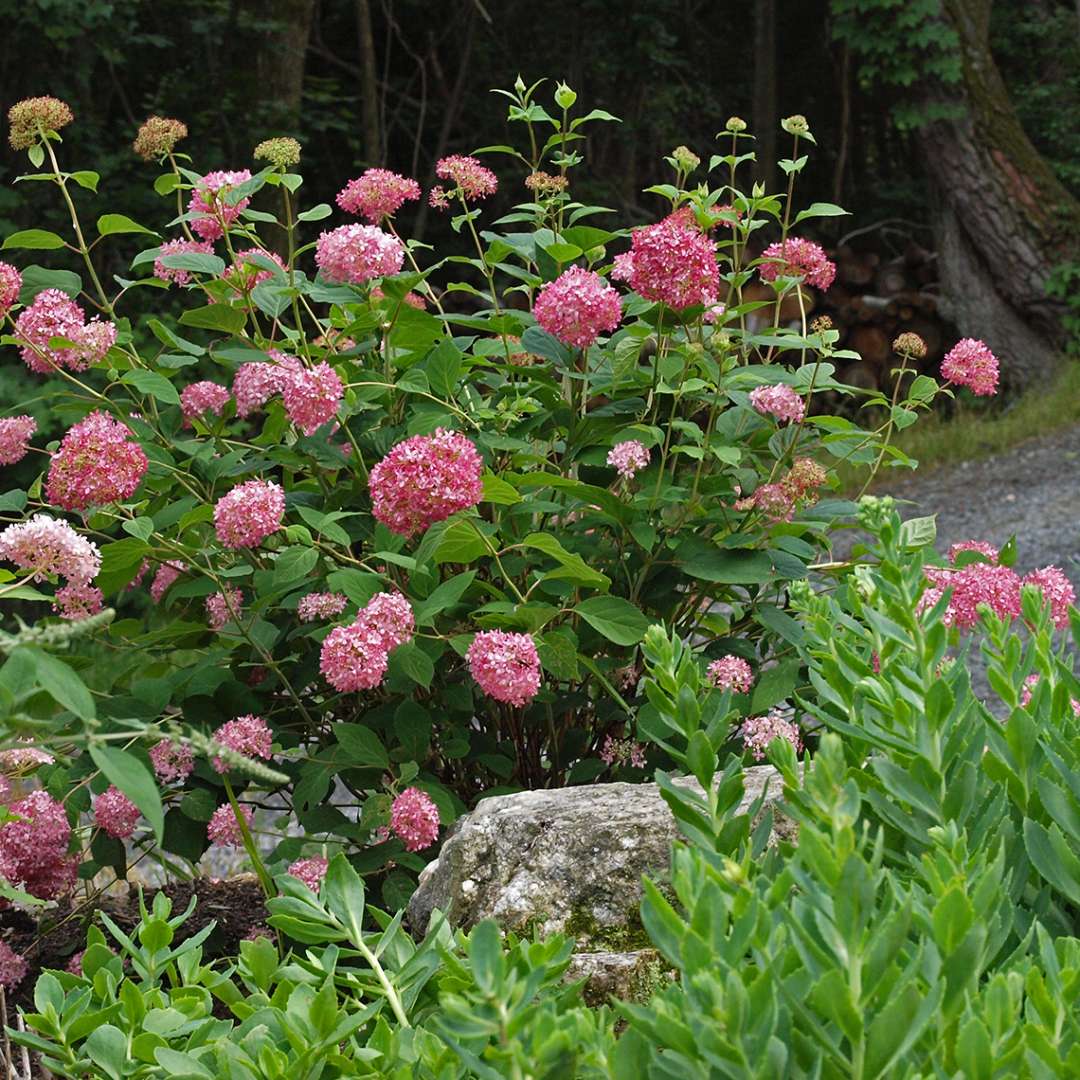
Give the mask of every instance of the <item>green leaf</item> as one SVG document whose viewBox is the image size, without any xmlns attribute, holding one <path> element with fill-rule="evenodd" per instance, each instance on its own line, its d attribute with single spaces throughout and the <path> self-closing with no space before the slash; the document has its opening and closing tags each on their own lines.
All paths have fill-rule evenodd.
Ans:
<svg viewBox="0 0 1080 1080">
<path fill-rule="evenodd" d="M 484 919 L 476 925 L 469 936 L 468 953 L 475 982 L 480 991 L 486 995 L 492 995 L 501 987 L 504 976 L 504 964 L 499 927 L 493 919 Z"/>
<path fill-rule="evenodd" d="M 318 560 L 318 553 L 315 549 L 301 546 L 293 546 L 280 553 L 275 562 L 272 581 L 275 589 L 306 577 L 314 568 Z"/>
<path fill-rule="evenodd" d="M 32 250 L 55 250 L 65 246 L 65 242 L 60 236 L 53 232 L 40 229 L 32 229 L 14 232 L 5 239 L 1 250 L 15 249 Z"/>
<path fill-rule="evenodd" d="M 1075 904 L 1080 904 L 1080 861 L 1058 826 L 1052 823 L 1049 830 L 1031 819 L 1024 819 L 1023 831 L 1025 846 L 1032 863 L 1044 880 Z"/>
<path fill-rule="evenodd" d="M 46 289 L 54 288 L 60 290 L 70 297 L 76 298 L 82 290 L 82 281 L 78 274 L 64 270 L 52 270 L 33 264 L 22 269 L 22 285 L 19 296 L 19 302 L 24 305 L 28 305 L 38 293 Z"/>
<path fill-rule="evenodd" d="M 481 501 L 493 503 L 499 505 L 512 505 L 522 501 L 522 497 L 515 487 L 490 472 L 483 475 L 483 493 Z"/>
<path fill-rule="evenodd" d="M 848 216 L 850 212 L 835 204 L 822 202 L 813 202 L 811 206 L 797 214 L 793 224 L 797 224 L 803 220 L 815 217 Z"/>
<path fill-rule="evenodd" d="M 627 646 L 636 644 L 641 641 L 651 621 L 636 607 L 621 597 L 601 596 L 588 599 L 574 607 L 574 612 L 605 637 L 617 644 Z"/>
<path fill-rule="evenodd" d="M 89 170 L 81 170 L 69 174 L 70 179 L 76 182 L 79 186 L 97 193 L 97 187 L 100 180 L 100 175 L 96 172 Z"/>
<path fill-rule="evenodd" d="M 363 882 L 344 854 L 339 852 L 331 861 L 324 879 L 320 895 L 327 909 L 336 920 L 349 931 L 353 943 L 363 943 L 363 921 L 365 913 L 365 894 Z"/>
<path fill-rule="evenodd" d="M 795 688 L 798 674 L 801 664 L 800 659 L 788 659 L 762 671 L 753 689 L 750 710 L 752 714 L 764 713 L 780 702 L 790 697 Z"/>
<path fill-rule="evenodd" d="M 447 398 L 452 397 L 463 365 L 464 354 L 450 338 L 444 338 L 432 351 L 427 358 L 424 365 L 430 387 L 437 394 Z"/>
<path fill-rule="evenodd" d="M 185 252 L 160 256 L 161 264 L 168 268 L 206 274 L 217 277 L 224 273 L 226 265 L 223 259 L 213 254 L 197 252 Z M 131 265 L 135 266 L 140 257 L 136 257 Z"/>
<path fill-rule="evenodd" d="M 104 1024 L 94 1029 L 83 1045 L 84 1052 L 89 1056 L 95 1067 L 104 1071 L 106 1075 L 114 1080 L 120 1080 L 125 1076 L 128 1059 L 128 1040 L 120 1029 L 110 1024 Z"/>
<path fill-rule="evenodd" d="M 476 571 L 470 570 L 453 577 L 437 586 L 427 598 L 413 603 L 415 619 L 418 626 L 430 625 L 435 615 L 455 605 L 467 590 L 476 576 Z"/>
<path fill-rule="evenodd" d="M 691 576 L 702 580 L 730 584 L 764 584 L 774 577 L 773 565 L 766 552 L 744 549 L 722 549 L 711 546 L 693 546 L 697 549 L 682 561 L 683 570 Z M 680 547 L 680 554 L 687 545 Z"/>
<path fill-rule="evenodd" d="M 436 564 L 450 563 L 467 564 L 487 553 L 488 548 L 474 526 L 469 521 L 459 518 L 450 522 L 443 533 L 434 554 L 434 560 Z"/>
<path fill-rule="evenodd" d="M 97 223 L 98 233 L 103 236 L 126 233 L 137 233 L 153 235 L 159 235 L 153 231 L 141 225 L 125 215 L 116 213 L 110 213 L 99 217 Z"/>
<path fill-rule="evenodd" d="M 591 568 L 579 554 L 568 552 L 557 539 L 549 533 L 531 533 L 523 539 L 522 546 L 541 551 L 560 563 L 561 569 L 549 572 L 545 577 L 560 580 L 566 580 L 604 590 L 610 587 L 610 579 L 604 574 Z"/>
<path fill-rule="evenodd" d="M 964 887 L 956 885 L 949 888 L 935 905 L 932 915 L 932 925 L 934 938 L 943 956 L 948 957 L 957 949 L 966 936 L 974 921 L 975 913 Z"/>
<path fill-rule="evenodd" d="M 153 535 L 154 527 L 153 517 L 141 516 L 134 519 L 122 521 L 121 526 L 125 532 L 145 542 Z"/>
<path fill-rule="evenodd" d="M 121 380 L 124 384 L 133 386 L 142 393 L 147 394 L 167 404 L 179 405 L 180 401 L 178 392 L 169 380 L 164 376 L 158 373 L 141 369 L 134 369 L 125 373 Z"/>
<path fill-rule="evenodd" d="M 325 203 L 321 203 L 297 215 L 297 221 L 311 222 L 322 220 L 331 215 L 333 211 L 331 207 Z"/>
<path fill-rule="evenodd" d="M 164 816 L 159 789 L 151 773 L 143 763 L 131 753 L 114 747 L 90 743 L 89 748 L 90 757 L 104 776 L 133 802 L 147 820 L 154 832 L 158 845 L 162 843 L 164 827 Z"/>
<path fill-rule="evenodd" d="M 414 642 L 408 642 L 393 650 L 390 656 L 390 667 L 402 670 L 412 680 L 428 689 L 434 677 L 434 666 L 430 657 Z"/>
<path fill-rule="evenodd" d="M 35 647 L 22 646 L 12 654 L 25 653 L 32 658 L 38 683 L 62 706 L 83 720 L 93 721 L 97 715 L 94 700 L 82 680 L 70 666 L 59 659 Z"/>
<path fill-rule="evenodd" d="M 179 322 L 184 325 L 210 330 L 216 330 L 231 334 L 238 334 L 245 326 L 247 317 L 243 310 L 224 304 L 215 304 L 187 310 L 181 315 Z"/>
<path fill-rule="evenodd" d="M 360 724 L 338 723 L 333 728 L 334 734 L 343 753 L 345 761 L 352 765 L 385 769 L 390 765 L 389 756 L 379 736 L 371 729 Z"/>
</svg>

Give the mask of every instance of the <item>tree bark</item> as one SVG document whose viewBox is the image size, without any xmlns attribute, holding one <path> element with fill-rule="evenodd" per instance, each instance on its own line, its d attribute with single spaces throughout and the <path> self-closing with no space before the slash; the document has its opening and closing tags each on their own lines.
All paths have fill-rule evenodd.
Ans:
<svg viewBox="0 0 1080 1080">
<path fill-rule="evenodd" d="M 256 35 L 253 67 L 261 99 L 270 107 L 272 121 L 286 130 L 296 130 L 300 118 L 306 55 L 316 0 L 248 0 L 248 11 L 264 28 Z"/>
<path fill-rule="evenodd" d="M 989 48 L 990 0 L 942 0 L 942 13 L 959 37 L 962 77 L 959 86 L 939 89 L 935 103 L 956 105 L 954 118 L 936 120 L 921 127 L 919 136 L 935 194 L 944 312 L 964 335 L 983 339 L 1002 360 L 1002 384 L 1018 387 L 1049 375 L 1057 365 L 1065 337 L 1062 321 L 1065 305 L 1046 296 L 1046 279 L 1055 266 L 1076 257 L 1080 225 L 1080 205 L 1063 187 L 1028 139 L 1015 114 Z"/>
<path fill-rule="evenodd" d="M 756 138 L 756 164 L 754 174 L 756 179 L 768 185 L 772 182 L 776 161 L 777 96 L 776 73 L 776 19 L 775 0 L 757 0 L 754 9 L 754 56 L 753 81 L 752 132 Z"/>
<path fill-rule="evenodd" d="M 370 0 L 356 0 L 361 77 L 361 93 L 363 148 L 366 164 L 370 166 L 381 166 L 383 158 L 379 107 L 377 63 L 371 15 Z"/>
</svg>

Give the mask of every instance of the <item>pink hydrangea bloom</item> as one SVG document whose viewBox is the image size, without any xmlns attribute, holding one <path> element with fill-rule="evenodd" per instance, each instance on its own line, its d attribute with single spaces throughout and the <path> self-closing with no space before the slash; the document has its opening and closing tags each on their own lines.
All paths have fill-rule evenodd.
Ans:
<svg viewBox="0 0 1080 1080">
<path fill-rule="evenodd" d="M 30 438 L 37 429 L 36 421 L 30 415 L 24 414 L 18 416 L 0 419 L 0 465 L 10 465 L 18 462 L 28 453 Z"/>
<path fill-rule="evenodd" d="M 776 710 L 764 716 L 750 717 L 745 720 L 740 729 L 740 733 L 746 747 L 751 753 L 754 759 L 759 761 L 765 759 L 767 747 L 774 739 L 781 738 L 791 743 L 798 754 L 802 748 L 801 733 L 796 723 L 786 718 Z"/>
<path fill-rule="evenodd" d="M 230 399 L 231 395 L 226 387 L 209 380 L 203 380 L 187 386 L 180 394 L 181 411 L 187 421 L 211 412 L 221 415 Z"/>
<path fill-rule="evenodd" d="M 835 277 L 837 267 L 827 257 L 823 249 L 814 242 L 798 238 L 790 238 L 783 243 L 773 243 L 766 248 L 762 255 L 763 261 L 758 270 L 763 281 L 775 281 L 779 276 L 792 277 L 804 277 L 807 284 L 824 291 L 830 287 Z"/>
<path fill-rule="evenodd" d="M 82 309 L 61 290 L 47 289 L 37 294 L 32 303 L 19 314 L 15 324 L 15 336 L 23 343 L 19 353 L 30 371 L 40 374 L 51 374 L 59 366 L 79 373 L 102 359 L 116 341 L 116 326 L 111 323 L 103 323 L 96 317 L 87 323 Z M 63 338 L 73 344 L 53 347 L 48 344 L 52 338 Z"/>
<path fill-rule="evenodd" d="M 789 486 L 780 482 L 762 484 L 749 496 L 735 501 L 734 508 L 741 511 L 755 509 L 762 513 L 764 517 L 773 522 L 790 521 L 794 513 L 796 496 Z"/>
<path fill-rule="evenodd" d="M 370 470 L 369 482 L 374 516 L 393 531 L 404 536 L 410 536 L 479 502 L 483 494 L 481 458 L 472 442 L 459 433 L 439 428 L 431 436 L 417 435 L 398 444 Z"/>
<path fill-rule="evenodd" d="M 617 739 L 608 734 L 597 756 L 608 766 L 628 764 L 636 768 L 643 768 L 645 764 L 645 747 L 641 744 L 630 739 Z"/>
<path fill-rule="evenodd" d="M 978 607 L 984 603 L 1000 618 L 1017 618 L 1020 614 L 1020 578 L 1011 568 L 987 563 L 976 563 L 959 569 L 927 567 L 924 574 L 933 588 L 925 591 L 919 605 L 919 612 L 933 606 L 945 591 L 951 588 L 952 592 L 943 620 L 946 624 L 969 630 L 979 621 Z"/>
<path fill-rule="evenodd" d="M 420 187 L 416 181 L 385 169 L 373 168 L 365 171 L 359 178 L 351 179 L 335 199 L 342 210 L 352 214 L 365 217 L 373 224 L 380 222 L 382 218 L 396 213 L 405 202 L 420 199 Z"/>
<path fill-rule="evenodd" d="M 228 802 L 215 809 L 207 828 L 207 836 L 213 846 L 234 846 L 239 847 L 243 845 L 243 834 L 240 823 Z M 239 809 L 250 832 L 254 816 L 252 809 L 240 804 Z"/>
<path fill-rule="evenodd" d="M 273 272 L 254 261 L 251 256 L 261 256 L 275 263 L 284 273 L 287 269 L 286 264 L 276 252 L 259 248 L 250 248 L 236 253 L 233 266 L 227 267 L 222 278 L 240 294 L 249 293 L 256 285 L 274 278 Z"/>
<path fill-rule="evenodd" d="M 288 873 L 302 881 L 312 892 L 317 893 L 326 874 L 328 867 L 328 860 L 320 855 L 307 858 L 299 859 L 293 862 L 288 868 Z"/>
<path fill-rule="evenodd" d="M 392 803 L 390 827 L 393 833 L 404 842 L 406 850 L 415 852 L 428 847 L 437 840 L 439 827 L 439 815 L 437 807 L 428 795 L 415 787 L 407 789 L 396 796 Z"/>
<path fill-rule="evenodd" d="M 619 476 L 630 481 L 638 471 L 647 467 L 650 460 L 650 453 L 641 442 L 636 440 L 626 440 L 615 445 L 609 452 L 606 459 L 608 465 L 616 469 Z"/>
<path fill-rule="evenodd" d="M 535 644 L 531 635 L 493 630 L 477 633 L 466 654 L 472 676 L 483 691 L 496 700 L 517 706 L 524 706 L 534 698 L 540 687 L 541 675 L 541 664 Z"/>
<path fill-rule="evenodd" d="M 83 976 L 82 964 L 86 949 L 79 951 L 72 955 L 65 969 L 71 974 L 78 976 Z"/>
<path fill-rule="evenodd" d="M 251 179 L 251 171 L 244 169 L 236 171 L 213 171 L 203 176 L 192 193 L 188 207 L 189 213 L 199 215 L 191 221 L 191 229 L 206 241 L 219 240 L 224 234 L 225 227 L 230 229 L 250 202 L 250 198 L 243 198 L 234 205 L 227 205 L 223 198 L 228 190 Z"/>
<path fill-rule="evenodd" d="M 149 757 L 155 773 L 163 783 L 186 780 L 194 768 L 194 755 L 190 746 L 164 739 L 149 750 Z"/>
<path fill-rule="evenodd" d="M 450 204 L 449 195 L 441 185 L 436 185 L 430 190 L 428 198 L 428 203 L 433 209 L 442 210 L 448 209 Z"/>
<path fill-rule="evenodd" d="M 801 396 L 790 386 L 784 383 L 759 386 L 750 391 L 749 396 L 751 404 L 755 410 L 764 415 L 772 415 L 782 422 L 797 422 L 803 419 L 805 412 L 805 405 Z"/>
<path fill-rule="evenodd" d="M 1027 707 L 1032 700 L 1034 687 L 1040 682 L 1040 676 L 1037 672 L 1026 677 L 1022 688 L 1019 702 L 1021 707 Z M 1080 700 L 1074 698 L 1070 698 L 1070 705 L 1075 717 L 1080 718 Z"/>
<path fill-rule="evenodd" d="M 233 549 L 256 547 L 266 538 L 281 528 L 285 507 L 285 496 L 282 488 L 274 481 L 250 480 L 234 488 L 216 502 L 214 509 L 214 521 L 217 538 L 225 547 Z"/>
<path fill-rule="evenodd" d="M 96 576 L 101 567 L 101 555 L 97 546 L 77 533 L 67 522 L 39 513 L 27 521 L 7 526 L 0 534 L 0 560 L 11 562 L 23 570 L 33 572 L 35 581 L 41 581 L 48 575 L 56 574 L 75 582 L 87 583 Z"/>
<path fill-rule="evenodd" d="M 49 753 L 36 747 L 23 745 L 9 748 L 0 752 L 0 769 L 9 772 L 31 771 L 42 765 L 54 764 L 54 757 Z"/>
<path fill-rule="evenodd" d="M 331 686 L 342 693 L 376 688 L 381 683 L 388 667 L 388 652 L 384 645 L 384 638 L 381 630 L 364 619 L 359 619 L 349 626 L 333 628 L 323 641 L 320 656 L 320 670 Z"/>
<path fill-rule="evenodd" d="M 10 801 L 10 797 L 12 790 L 11 782 L 7 776 L 0 774 L 0 806 L 4 806 Z"/>
<path fill-rule="evenodd" d="M 272 734 L 262 717 L 248 714 L 238 717 L 223 724 L 214 733 L 213 739 L 221 745 L 249 758 L 257 757 L 268 761 L 272 755 Z M 215 756 L 212 761 L 215 772 L 224 773 L 230 769 L 229 763 L 221 756 Z"/>
<path fill-rule="evenodd" d="M 26 959 L 11 948 L 6 941 L 0 940 L 0 986 L 9 991 L 17 987 L 25 977 L 29 969 Z"/>
<path fill-rule="evenodd" d="M 321 426 L 335 418 L 344 390 L 341 379 L 328 363 L 322 362 L 309 369 L 300 364 L 291 369 L 283 381 L 283 399 L 286 410 L 292 422 L 306 435 L 310 436 Z"/>
<path fill-rule="evenodd" d="M 133 835 L 140 816 L 140 811 L 130 799 L 114 786 L 110 786 L 106 791 L 95 798 L 93 804 L 95 824 L 110 836 L 119 839 L 126 839 Z"/>
<path fill-rule="evenodd" d="M 604 281 L 600 275 L 574 265 L 556 279 L 543 285 L 534 303 L 533 313 L 540 327 L 565 344 L 577 348 L 587 348 L 595 342 L 601 333 L 613 331 L 621 322 L 622 310 L 618 292 Z"/>
<path fill-rule="evenodd" d="M 65 620 L 77 621 L 99 613 L 104 607 L 104 596 L 99 588 L 84 582 L 70 582 L 56 591 L 53 607 Z"/>
<path fill-rule="evenodd" d="M 949 547 L 947 555 L 949 561 L 952 565 L 956 564 L 958 556 L 964 552 L 975 552 L 982 555 L 991 563 L 996 563 L 1000 555 L 999 549 L 989 543 L 973 540 L 956 542 Z"/>
<path fill-rule="evenodd" d="M 326 281 L 363 284 L 373 279 L 396 274 L 401 270 L 404 260 L 404 247 L 396 237 L 372 225 L 350 224 L 321 234 L 316 243 L 315 261 Z"/>
<path fill-rule="evenodd" d="M 229 622 L 238 619 L 241 612 L 244 599 L 243 593 L 240 589 L 226 588 L 225 592 L 218 592 L 207 597 L 204 602 L 210 628 L 215 631 L 219 630 Z"/>
<path fill-rule="evenodd" d="M 707 677 L 713 686 L 722 689 L 729 689 L 739 693 L 748 693 L 753 683 L 753 675 L 751 667 L 745 659 L 729 654 L 711 662 L 707 669 Z"/>
<path fill-rule="evenodd" d="M 423 296 L 413 291 L 408 291 L 403 298 L 404 303 L 418 310 L 426 310 L 427 302 Z M 370 298 L 373 302 L 387 300 L 386 295 L 380 286 L 376 286 L 371 289 Z M 338 345 L 338 349 L 355 347 L 355 343 L 350 339 L 344 339 Z M 399 301 L 393 300 L 388 303 L 398 305 Z M 343 344 L 348 341 L 348 345 Z"/>
<path fill-rule="evenodd" d="M 71 833 L 64 807 L 43 790 L 35 790 L 10 806 L 10 811 L 20 819 L 6 822 L 0 829 L 0 874 L 12 884 L 23 889 L 39 899 L 54 899 L 69 890 L 74 883 L 77 863 L 66 856 Z"/>
<path fill-rule="evenodd" d="M 384 648 L 388 652 L 394 648 L 411 640 L 415 631 L 415 620 L 413 610 L 409 602 L 402 594 L 394 592 L 382 592 L 375 595 L 359 613 L 357 621 L 362 621 L 377 633 Z"/>
<path fill-rule="evenodd" d="M 22 287 L 22 280 L 21 275 L 17 268 L 5 262 L 0 261 L 0 317 L 6 314 L 17 301 Z"/>
<path fill-rule="evenodd" d="M 95 411 L 73 426 L 65 435 L 58 450 L 53 454 L 46 483 L 46 496 L 51 503 L 69 510 L 82 510 L 128 499 L 134 494 L 148 467 L 148 459 L 138 443 L 131 441 L 132 433 L 125 425 L 103 412 Z"/>
<path fill-rule="evenodd" d="M 282 391 L 286 375 L 279 364 L 259 361 L 242 364 L 236 372 L 233 380 L 232 393 L 236 401 L 237 416 L 242 419 L 262 407 L 274 394 Z"/>
<path fill-rule="evenodd" d="M 306 595 L 300 599 L 297 610 L 300 621 L 309 622 L 319 619 L 329 619 L 341 613 L 347 605 L 347 597 L 340 593 L 324 593 L 315 592 Z"/>
<path fill-rule="evenodd" d="M 158 256 L 155 260 L 153 270 L 156 278 L 183 286 L 192 281 L 192 271 L 169 267 L 164 264 L 162 260 L 166 256 L 193 254 L 203 254 L 210 255 L 214 253 L 213 244 L 207 241 L 192 241 L 181 238 L 167 241 L 161 245 Z"/>
<path fill-rule="evenodd" d="M 479 201 L 495 193 L 498 185 L 496 175 L 480 163 L 474 156 L 452 155 L 438 160 L 436 167 L 436 175 L 441 179 L 453 184 L 455 188 L 460 190 L 465 200 L 469 202 Z"/>
<path fill-rule="evenodd" d="M 948 381 L 968 388 L 977 396 L 991 396 L 997 391 L 999 372 L 998 360 L 985 343 L 976 339 L 966 338 L 959 341 L 946 355 L 941 366 L 941 374 Z"/>
<path fill-rule="evenodd" d="M 696 227 L 689 227 L 675 219 L 669 218 L 656 224 L 638 229 L 633 234 L 631 251 L 616 258 L 611 277 L 617 280 L 628 280 L 632 289 L 646 299 L 661 302 L 679 310 L 695 305 L 711 306 L 716 303 L 719 286 L 719 273 L 715 255 L 715 244 Z"/>
<path fill-rule="evenodd" d="M 1050 603 L 1052 620 L 1058 629 L 1066 629 L 1069 624 L 1069 609 L 1076 603 L 1076 596 L 1072 584 L 1060 568 L 1052 565 L 1037 569 L 1027 574 L 1022 580 L 1023 585 L 1035 586 L 1041 590 L 1045 600 Z"/>
<path fill-rule="evenodd" d="M 160 565 L 155 574 L 150 587 L 151 598 L 159 604 L 169 588 L 183 572 L 185 568 L 182 563 L 175 561 L 169 561 Z"/>
</svg>

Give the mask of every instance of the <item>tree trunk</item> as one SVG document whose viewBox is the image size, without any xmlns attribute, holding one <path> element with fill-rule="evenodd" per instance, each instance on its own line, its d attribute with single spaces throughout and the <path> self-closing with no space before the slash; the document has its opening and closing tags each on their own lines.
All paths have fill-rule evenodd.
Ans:
<svg viewBox="0 0 1080 1080">
<path fill-rule="evenodd" d="M 941 0 L 944 15 L 959 37 L 962 75 L 959 87 L 940 88 L 935 103 L 957 106 L 955 117 L 924 124 L 919 136 L 937 199 L 936 215 L 942 286 L 947 300 L 942 309 L 964 335 L 983 339 L 1002 360 L 1002 382 L 1016 387 L 1047 376 L 1056 367 L 1064 340 L 1062 303 L 1046 297 L 1046 279 L 1055 266 L 1076 256 L 1080 225 L 1080 206 L 1061 184 L 1027 138 L 1015 114 L 989 48 L 990 0 Z"/>
<path fill-rule="evenodd" d="M 370 0 L 356 0 L 361 76 L 362 80 L 361 89 L 363 148 L 365 163 L 369 166 L 380 166 L 383 158 L 380 128 L 377 63 L 371 15 Z"/>
<path fill-rule="evenodd" d="M 313 17 L 315 0 L 249 0 L 248 9 L 261 28 L 255 39 L 254 71 L 261 100 L 270 108 L 270 121 L 285 130 L 294 130 L 299 126 L 306 55 Z"/>
<path fill-rule="evenodd" d="M 754 10 L 754 46 L 752 132 L 756 138 L 756 157 L 755 178 L 768 185 L 772 183 L 776 160 L 777 98 L 776 67 L 776 19 L 775 0 L 757 0 Z"/>
</svg>

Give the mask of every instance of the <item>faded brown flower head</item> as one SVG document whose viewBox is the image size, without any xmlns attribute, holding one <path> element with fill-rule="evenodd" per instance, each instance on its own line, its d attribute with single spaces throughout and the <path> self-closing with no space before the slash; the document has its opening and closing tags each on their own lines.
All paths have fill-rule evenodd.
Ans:
<svg viewBox="0 0 1080 1080">
<path fill-rule="evenodd" d="M 680 170 L 688 173 L 691 172 L 699 166 L 701 161 L 700 157 L 684 145 L 680 145 L 672 151 L 671 156 L 675 161 Z"/>
<path fill-rule="evenodd" d="M 134 152 L 146 161 L 160 159 L 172 151 L 177 143 L 188 135 L 187 126 L 180 120 L 152 115 L 140 127 L 133 145 Z"/>
<path fill-rule="evenodd" d="M 737 133 L 745 131 L 747 127 L 746 121 L 737 116 L 732 116 L 725 122 L 725 130 Z"/>
<path fill-rule="evenodd" d="M 919 359 L 925 358 L 927 354 L 927 346 L 923 339 L 917 334 L 913 332 L 903 332 L 895 339 L 892 347 L 896 353 Z"/>
<path fill-rule="evenodd" d="M 537 171 L 526 177 L 524 182 L 525 186 L 539 196 L 546 195 L 553 195 L 565 191 L 569 182 L 565 176 L 556 176 L 543 171 Z"/>
<path fill-rule="evenodd" d="M 301 145 L 296 139 L 289 137 L 277 137 L 260 142 L 255 148 L 253 157 L 257 160 L 266 160 L 276 167 L 282 169 L 299 164 L 301 153 Z"/>
<path fill-rule="evenodd" d="M 821 315 L 812 320 L 810 326 L 811 330 L 819 334 L 823 333 L 833 328 L 833 321 L 829 315 Z"/>
<path fill-rule="evenodd" d="M 8 116 L 10 127 L 9 142 L 15 150 L 27 149 L 38 141 L 39 130 L 50 131 L 57 131 L 72 122 L 74 118 L 72 111 L 66 103 L 54 97 L 45 96 L 20 100 L 9 109 Z"/>
<path fill-rule="evenodd" d="M 789 134 L 798 135 L 809 133 L 809 126 L 806 117 L 800 114 L 795 114 L 781 120 L 782 129 Z"/>
</svg>

